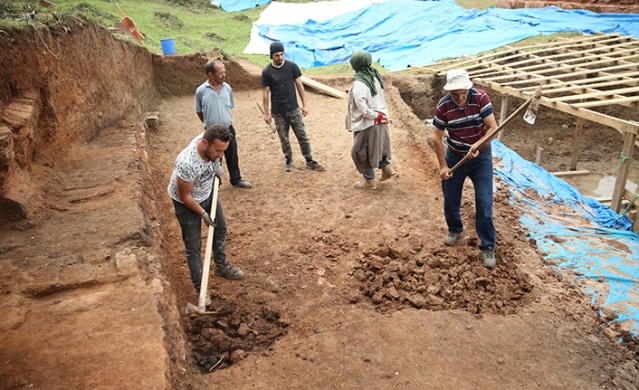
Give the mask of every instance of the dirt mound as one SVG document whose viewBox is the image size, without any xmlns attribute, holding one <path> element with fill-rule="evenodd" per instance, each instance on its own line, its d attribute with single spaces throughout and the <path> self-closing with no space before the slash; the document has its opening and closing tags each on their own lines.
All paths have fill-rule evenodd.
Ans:
<svg viewBox="0 0 639 390">
<path fill-rule="evenodd" d="M 639 1 L 635 0 L 540 0 L 530 1 L 508 0 L 498 0 L 495 6 L 503 8 L 539 8 L 551 6 L 555 6 L 560 8 L 569 10 L 574 9 L 583 9 L 599 13 L 635 13 L 639 12 Z"/>
<path fill-rule="evenodd" d="M 219 295 L 214 295 L 215 304 L 209 308 L 211 314 L 201 315 L 197 314 L 191 315 L 187 318 L 185 329 L 189 341 L 192 347 L 192 356 L 202 373 L 209 373 L 216 369 L 223 369 L 234 363 L 238 363 L 250 353 L 258 353 L 267 349 L 276 341 L 285 335 L 290 321 L 278 311 L 263 306 L 259 312 L 252 312 L 240 308 L 240 302 L 229 302 L 223 297 Z"/>
<path fill-rule="evenodd" d="M 401 305 L 409 305 L 416 308 L 432 310 L 464 309 L 473 314 L 485 313 L 506 315 L 515 313 L 518 306 L 527 301 L 526 296 L 533 288 L 529 277 L 512 264 L 499 265 L 491 271 L 482 266 L 476 254 L 472 254 L 462 248 L 433 248 L 426 254 L 416 256 L 387 247 L 383 247 L 373 253 L 365 253 L 360 265 L 354 269 L 353 276 L 363 284 L 361 288 L 363 294 L 371 298 L 373 303 L 382 306 L 384 310 Z M 501 253 L 501 258 L 510 257 L 505 253 Z"/>
</svg>

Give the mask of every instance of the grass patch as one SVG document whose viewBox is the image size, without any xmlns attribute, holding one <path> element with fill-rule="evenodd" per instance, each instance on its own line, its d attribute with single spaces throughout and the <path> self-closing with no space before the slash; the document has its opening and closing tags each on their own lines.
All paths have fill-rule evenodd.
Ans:
<svg viewBox="0 0 639 390">
<path fill-rule="evenodd" d="M 168 28 L 176 30 L 180 30 L 184 27 L 184 23 L 182 22 L 172 14 L 165 12 L 157 12 L 153 15 Z"/>
<path fill-rule="evenodd" d="M 470 9 L 475 8 L 481 10 L 483 10 L 487 8 L 492 7 L 496 5 L 496 0 L 456 0 L 456 4 L 467 9 Z"/>
</svg>

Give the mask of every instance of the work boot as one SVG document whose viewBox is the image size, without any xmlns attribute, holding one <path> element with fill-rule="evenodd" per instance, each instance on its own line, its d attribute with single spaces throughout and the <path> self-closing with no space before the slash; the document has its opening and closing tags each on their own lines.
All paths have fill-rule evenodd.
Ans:
<svg viewBox="0 0 639 390">
<path fill-rule="evenodd" d="M 382 168 L 382 173 L 380 181 L 385 181 L 389 179 L 393 176 L 397 174 L 396 173 L 393 168 L 389 165 Z"/>
<path fill-rule="evenodd" d="M 292 161 L 291 159 L 286 159 L 285 166 L 285 172 L 291 172 L 293 168 Z"/>
<path fill-rule="evenodd" d="M 229 264 L 222 267 L 215 266 L 214 274 L 231 280 L 240 280 L 244 278 L 244 273 L 238 268 L 233 267 Z"/>
<path fill-rule="evenodd" d="M 483 248 L 482 250 L 483 264 L 486 268 L 493 269 L 496 265 L 496 261 L 493 248 L 487 247 L 489 248 Z"/>
<path fill-rule="evenodd" d="M 240 188 L 248 189 L 252 187 L 252 185 L 250 182 L 243 180 L 241 180 L 235 183 L 232 183 L 232 186 Z"/>
<path fill-rule="evenodd" d="M 317 162 L 313 160 L 307 161 L 306 168 L 316 171 L 324 171 L 324 167 Z"/>
<path fill-rule="evenodd" d="M 375 181 L 373 180 L 362 179 L 360 180 L 355 182 L 354 185 L 355 188 L 367 190 L 375 190 L 377 189 L 377 185 Z"/>
<path fill-rule="evenodd" d="M 448 246 L 454 246 L 456 243 L 461 234 L 461 232 L 449 232 L 444 239 L 444 244 Z"/>
</svg>

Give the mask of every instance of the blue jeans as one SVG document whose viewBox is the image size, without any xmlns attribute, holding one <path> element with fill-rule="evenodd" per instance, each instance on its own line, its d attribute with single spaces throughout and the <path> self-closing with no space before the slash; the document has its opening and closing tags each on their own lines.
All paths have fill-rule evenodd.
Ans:
<svg viewBox="0 0 639 390">
<path fill-rule="evenodd" d="M 455 171 L 450 179 L 442 181 L 444 200 L 444 210 L 449 232 L 463 232 L 463 225 L 460 214 L 463 185 L 466 177 L 470 178 L 473 184 L 475 193 L 475 205 L 476 209 L 475 224 L 476 230 L 481 242 L 480 248 L 494 248 L 496 235 L 493 220 L 493 165 L 491 148 L 479 154 L 476 158 L 468 160 Z M 446 156 L 447 167 L 451 168 L 464 157 L 447 149 Z"/>
<path fill-rule="evenodd" d="M 282 114 L 274 113 L 273 116 L 281 144 L 282 150 L 287 160 L 292 160 L 292 151 L 289 136 L 289 130 L 292 128 L 300 146 L 301 152 L 307 162 L 312 160 L 313 157 L 311 151 L 310 142 L 306 134 L 302 113 L 300 108 L 298 108 L 291 112 Z"/>
<path fill-rule="evenodd" d="M 193 285 L 198 293 L 201 285 L 203 268 L 201 249 L 202 245 L 202 237 L 201 233 L 202 223 L 202 217 L 191 210 L 182 203 L 173 200 L 176 215 L 182 231 L 182 237 L 185 245 L 186 253 L 186 259 Z M 225 218 L 220 199 L 218 197 L 215 217 L 214 221 L 215 225 L 213 239 L 213 252 L 214 262 L 216 267 L 224 267 L 227 263 L 225 250 L 226 244 L 227 227 Z M 205 210 L 209 211 L 212 198 L 212 193 L 208 199 L 200 204 Z"/>
</svg>

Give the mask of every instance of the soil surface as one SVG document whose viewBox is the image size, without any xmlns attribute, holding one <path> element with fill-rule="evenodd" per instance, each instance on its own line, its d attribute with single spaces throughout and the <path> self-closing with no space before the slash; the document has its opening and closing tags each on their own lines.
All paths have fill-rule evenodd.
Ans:
<svg viewBox="0 0 639 390">
<path fill-rule="evenodd" d="M 254 184 L 252 189 L 233 188 L 227 178 L 219 191 L 229 227 L 227 255 L 247 276 L 240 282 L 211 276 L 212 314 L 184 314 L 185 304 L 198 302 L 188 274 L 180 230 L 166 189 L 176 155 L 202 130 L 193 105 L 193 91 L 203 80 L 203 62 L 222 53 L 164 57 L 152 55 L 79 18 L 53 28 L 0 30 L 0 79 L 7 81 L 0 86 L 0 135 L 11 133 L 3 148 L 0 259 L 0 388 L 185 388 L 351 388 L 374 389 L 454 388 L 459 389 L 494 388 L 639 389 L 638 345 L 615 325 L 607 326 L 614 314 L 599 315 L 570 275 L 546 265 L 518 220 L 518 209 L 509 204 L 507 187 L 496 181 L 495 208 L 497 268 L 484 269 L 475 233 L 472 185 L 466 188 L 462 210 L 466 229 L 458 246 L 444 247 L 443 202 L 427 119 L 443 91 L 424 76 L 396 75 L 387 77 L 386 99 L 392 120 L 393 165 L 398 175 L 380 184 L 377 191 L 359 191 L 351 185 L 359 178 L 349 155 L 353 136 L 344 129 L 345 102 L 307 88 L 310 113 L 305 119 L 314 157 L 327 168 L 324 173 L 307 170 L 294 140 L 294 171 L 285 172 L 279 141 L 262 120 L 255 103 L 261 102 L 258 66 L 227 57 L 227 80 L 235 91 L 234 116 L 243 178 Z M 529 159 L 531 149 L 553 137 L 546 156 L 550 171 L 570 162 L 570 116 L 542 110 L 534 132 L 522 133 L 523 121 L 514 122 L 503 141 Z M 618 132 L 593 125 L 584 128 L 583 164 L 597 174 L 613 174 L 622 142 Z M 59 60 L 42 47 L 31 58 L 24 54 L 40 37 L 63 56 Z M 341 90 L 350 87 L 351 77 L 312 77 Z"/>
<path fill-rule="evenodd" d="M 498 0 L 495 6 L 505 8 L 538 8 L 550 6 L 555 6 L 564 9 L 582 9 L 600 13 L 635 13 L 639 12 L 639 0 L 540 0 L 530 1 L 508 0 Z"/>
</svg>

